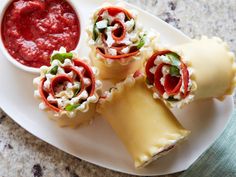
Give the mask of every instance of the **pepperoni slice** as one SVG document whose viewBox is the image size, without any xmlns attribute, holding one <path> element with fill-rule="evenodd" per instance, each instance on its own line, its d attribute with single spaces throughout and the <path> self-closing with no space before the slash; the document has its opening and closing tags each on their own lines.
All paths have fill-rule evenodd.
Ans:
<svg viewBox="0 0 236 177">
<path fill-rule="evenodd" d="M 164 65 L 164 63 L 163 63 L 159 65 L 156 70 L 154 77 L 154 82 L 155 86 L 159 93 L 159 94 L 163 95 L 165 91 L 165 89 L 163 85 L 161 83 L 161 81 L 160 81 L 163 76 L 162 72 L 162 68 Z"/>
<path fill-rule="evenodd" d="M 150 72 L 150 69 L 155 66 L 154 62 L 157 56 L 162 55 L 164 55 L 171 52 L 172 51 L 165 50 L 167 51 L 159 51 L 153 54 L 149 59 L 146 64 L 145 69 L 146 74 L 148 81 L 149 79 L 150 84 L 153 84 L 154 82 L 154 85 L 160 95 L 162 95 L 166 92 L 167 94 L 172 96 L 177 95 L 180 91 L 180 89 L 183 82 L 184 86 L 184 93 L 181 93 L 181 98 L 183 99 L 188 96 L 189 92 L 188 90 L 189 74 L 187 68 L 187 67 L 181 60 L 181 63 L 180 68 L 182 72 L 182 76 L 172 76 L 169 74 L 165 75 L 164 87 L 161 83 L 161 78 L 163 77 L 162 70 L 163 66 L 168 65 L 166 66 L 170 66 L 170 64 L 166 63 L 162 63 L 158 65 L 156 70 L 154 74 Z"/>
<path fill-rule="evenodd" d="M 100 10 L 97 15 L 98 16 L 97 21 L 100 21 L 104 19 L 102 15 L 106 10 L 110 16 L 114 17 L 113 21 L 109 22 L 110 26 L 117 26 L 116 28 L 112 30 L 111 35 L 115 42 L 112 46 L 107 46 L 106 40 L 107 40 L 106 30 L 102 30 L 100 31 L 103 44 L 103 47 L 98 47 L 96 48 L 96 52 L 100 54 L 103 58 L 108 59 L 115 60 L 119 60 L 123 58 L 128 58 L 139 54 L 139 50 L 136 46 L 130 47 L 128 53 L 123 53 L 122 50 L 123 49 L 129 46 L 121 42 L 126 36 L 127 32 L 126 27 L 123 21 L 122 21 L 118 18 L 115 17 L 118 14 L 122 12 L 125 14 L 125 21 L 132 19 L 133 19 L 133 17 L 127 10 L 120 7 L 105 7 Z M 116 50 L 117 55 L 111 55 L 108 51 L 108 49 L 112 49 Z"/>
<path fill-rule="evenodd" d="M 61 74 L 56 76 L 51 80 L 50 89 L 50 94 L 51 92 L 52 96 L 55 96 L 55 91 L 56 93 L 55 89 L 56 89 L 58 85 L 62 84 L 67 81 L 73 83 L 73 79 L 64 74 Z"/>
<path fill-rule="evenodd" d="M 181 95 L 183 99 L 184 98 L 187 97 L 189 92 L 188 89 L 189 75 L 189 71 L 188 73 L 187 66 L 183 63 L 181 63 L 181 68 L 183 75 L 184 89 L 184 94 Z"/>
<path fill-rule="evenodd" d="M 117 43 L 117 41 L 121 41 L 125 38 L 126 34 L 126 28 L 124 24 L 118 19 L 114 19 L 111 24 L 113 26 L 117 25 L 118 27 L 112 31 L 112 37 Z"/>
<path fill-rule="evenodd" d="M 164 51 L 159 51 L 153 54 L 148 60 L 145 67 L 145 71 L 147 76 L 147 78 L 151 84 L 154 83 L 154 76 L 150 71 L 150 69 L 154 66 L 154 62 L 157 56 L 166 54 L 170 52 L 171 51 L 166 50 Z"/>
<path fill-rule="evenodd" d="M 135 51 L 134 52 L 125 54 L 119 55 L 114 56 L 109 54 L 105 54 L 104 51 L 100 51 L 103 50 L 101 48 L 97 48 L 96 52 L 97 50 L 97 54 L 98 53 L 103 57 L 107 59 L 118 60 L 122 58 L 126 58 L 137 55 L 139 52 L 139 50 Z"/>
<path fill-rule="evenodd" d="M 123 12 L 129 19 L 133 18 L 132 16 L 127 10 L 120 7 L 105 7 L 101 9 L 98 13 L 98 20 L 101 20 L 102 19 L 101 15 L 102 15 L 104 11 L 108 11 L 108 14 L 112 16 L 116 16 L 118 13 Z"/>
<path fill-rule="evenodd" d="M 120 43 L 115 43 L 109 48 L 112 48 L 118 51 L 120 51 L 126 47 L 127 47 L 127 45 Z M 103 44 L 107 47 L 108 47 L 106 43 L 106 34 L 104 33 L 102 33 L 101 37 Z"/>
<path fill-rule="evenodd" d="M 99 53 L 102 57 L 107 59 L 118 60 L 122 58 L 126 58 L 137 55 L 139 52 L 139 51 L 135 46 L 131 47 L 129 53 L 125 54 L 122 53 L 122 50 L 128 46 L 124 44 L 116 44 L 116 43 L 114 44 L 110 47 L 108 47 L 106 43 L 105 35 L 103 32 L 102 36 L 102 40 L 105 46 L 106 46 L 105 48 L 101 48 L 97 47 L 96 49 L 97 53 Z M 113 56 L 115 55 L 108 54 L 108 48 L 113 49 L 115 49 L 117 51 L 117 55 Z"/>
<path fill-rule="evenodd" d="M 60 112 L 62 110 L 58 107 L 57 102 L 52 102 L 47 100 L 47 98 L 49 95 L 50 94 L 55 98 L 56 93 L 56 89 L 60 83 L 63 87 L 64 82 L 69 82 L 73 84 L 75 81 L 79 81 L 80 83 L 80 89 L 79 93 L 76 94 L 79 95 L 85 90 L 88 92 L 89 96 L 91 96 L 94 94 L 95 90 L 95 77 L 93 72 L 91 68 L 87 64 L 82 61 L 78 59 L 74 59 L 73 62 L 74 62 L 74 66 L 67 66 L 63 67 L 65 73 L 68 73 L 72 71 L 76 74 L 76 78 L 72 78 L 67 75 L 68 74 L 59 74 L 52 78 L 50 85 L 50 89 L 46 90 L 44 88 L 44 84 L 46 80 L 46 77 L 43 78 L 40 83 L 39 88 L 39 92 L 42 99 L 45 104 L 51 109 L 56 112 Z M 85 86 L 83 78 L 84 79 L 85 77 L 90 79 L 91 80 L 91 84 L 89 86 Z M 75 66 L 84 68 L 82 72 L 78 70 Z"/>
<path fill-rule="evenodd" d="M 46 78 L 43 78 L 40 83 L 39 88 L 39 92 L 41 97 L 43 101 L 46 105 L 47 106 L 51 109 L 55 111 L 56 112 L 60 112 L 60 109 L 52 104 L 48 102 L 50 101 L 47 100 L 47 96 L 49 95 L 46 91 L 45 92 L 43 88 L 44 84 L 45 80 L 46 82 Z"/>
<path fill-rule="evenodd" d="M 182 79 L 181 77 L 173 76 L 172 76 L 169 74 L 165 76 L 165 80 L 164 85 L 165 90 L 168 95 L 173 95 L 171 96 L 178 94 L 180 90 L 182 83 Z"/>
<path fill-rule="evenodd" d="M 80 90 L 78 94 L 77 95 L 81 94 L 85 89 L 85 87 L 82 73 L 81 73 L 76 69 L 74 69 L 76 68 L 71 66 L 68 66 L 64 67 L 64 70 L 69 73 L 71 71 L 72 71 L 78 76 L 76 76 L 78 81 L 80 82 Z"/>
<path fill-rule="evenodd" d="M 95 85 L 96 85 L 95 81 L 95 77 L 91 67 L 89 67 L 89 65 L 78 59 L 74 59 L 73 62 L 74 60 L 74 65 L 80 67 L 80 66 L 84 68 L 85 69 L 85 73 L 82 75 L 89 78 L 90 80 L 91 78 L 91 85 L 88 89 L 87 92 L 88 90 L 90 94 L 88 95 L 91 96 L 94 94 L 95 90 Z"/>
</svg>

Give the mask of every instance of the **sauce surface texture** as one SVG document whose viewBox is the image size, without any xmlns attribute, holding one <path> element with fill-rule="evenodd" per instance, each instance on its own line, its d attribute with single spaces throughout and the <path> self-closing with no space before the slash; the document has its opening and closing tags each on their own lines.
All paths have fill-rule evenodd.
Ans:
<svg viewBox="0 0 236 177">
<path fill-rule="evenodd" d="M 75 12 L 69 3 L 65 0 L 15 0 L 10 4 L 5 13 L 3 18 L 2 25 L 2 36 L 3 42 L 6 48 L 12 57 L 16 60 L 24 65 L 36 68 L 42 67 L 40 66 L 45 65 L 49 66 L 50 62 L 50 56 L 53 50 L 59 50 L 59 48 L 63 46 L 69 51 L 74 50 L 78 43 L 80 35 L 80 29 L 79 20 Z"/>
</svg>

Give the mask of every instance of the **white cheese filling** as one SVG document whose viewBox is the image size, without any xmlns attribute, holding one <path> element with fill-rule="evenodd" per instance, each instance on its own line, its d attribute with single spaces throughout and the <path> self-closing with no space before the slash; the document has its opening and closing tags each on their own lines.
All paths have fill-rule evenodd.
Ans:
<svg viewBox="0 0 236 177">
<path fill-rule="evenodd" d="M 89 96 L 86 90 L 84 90 L 79 96 L 75 95 L 78 94 L 80 89 L 81 89 L 81 83 L 78 81 L 74 81 L 73 83 L 66 81 L 61 84 L 57 85 L 54 89 L 55 96 L 54 97 L 50 94 L 48 95 L 47 100 L 55 104 L 56 103 L 59 109 L 63 110 L 69 105 L 80 104 L 83 100 L 87 100 L 88 96 Z M 46 81 L 44 82 L 43 89 L 48 92 L 52 79 L 58 76 L 56 75 L 50 74 L 46 74 Z M 58 65 L 58 71 L 59 71 L 74 80 L 77 76 L 73 71 L 66 73 L 62 67 Z M 84 83 L 85 87 L 87 87 L 91 85 L 91 80 L 88 78 L 83 78 Z M 71 63 L 72 62 L 65 62 L 64 65 L 67 65 Z"/>
<path fill-rule="evenodd" d="M 164 55 L 160 55 L 159 57 L 158 55 L 154 61 L 154 66 L 149 69 L 149 71 L 154 75 L 157 69 L 157 68 L 161 63 L 170 64 L 170 65 L 164 65 L 162 68 L 162 75 L 163 75 L 161 79 L 160 80 L 161 85 L 164 87 L 164 86 L 166 75 L 170 74 L 170 68 L 171 63 L 170 59 L 166 56 Z M 179 64 L 177 67 L 179 70 L 180 77 L 182 77 L 182 82 L 179 93 L 173 96 L 174 99 L 181 100 L 181 93 L 184 93 L 184 89 L 183 74 Z M 162 96 L 162 98 L 166 100 L 170 98 L 173 95 L 168 95 L 168 93 L 164 92 Z M 192 86 L 192 82 L 189 76 L 188 84 L 188 91 L 190 91 Z M 190 77 L 192 73 L 191 69 L 187 68 L 189 72 L 189 75 Z M 156 98 L 156 95 L 155 96 Z"/>
<path fill-rule="evenodd" d="M 44 90 L 49 93 L 46 99 L 51 103 L 57 105 L 59 109 L 64 110 L 69 105 L 74 105 L 81 104 L 75 109 L 82 109 L 85 105 L 82 103 L 86 100 L 94 101 L 98 98 L 94 95 L 93 94 L 90 98 L 86 89 L 86 88 L 90 86 L 92 83 L 91 79 L 86 77 L 83 77 L 84 86 L 85 90 L 84 89 L 82 93 L 80 93 L 81 86 L 81 82 L 79 81 L 74 81 L 78 77 L 77 74 L 73 71 L 68 72 L 70 73 L 65 72 L 64 68 L 62 67 L 69 66 L 74 66 L 74 65 L 70 59 L 65 59 L 64 63 L 59 62 L 61 61 L 56 60 L 52 61 L 52 63 L 50 67 L 41 67 L 41 74 L 44 76 L 46 80 L 44 82 L 43 86 L 43 90 Z M 60 83 L 53 88 L 54 94 L 54 96 L 50 93 L 49 92 L 51 85 L 52 80 L 56 77 L 57 77 L 58 74 L 62 74 L 67 76 L 72 79 L 74 82 L 65 81 L 61 83 Z M 75 67 L 82 75 L 84 71 L 85 73 L 85 68 L 76 66 Z M 47 108 L 46 104 L 42 102 L 39 106 L 40 109 L 44 110 Z M 34 79 L 34 84 L 38 85 L 40 84 L 40 80 L 41 79 L 38 78 Z M 41 97 L 38 89 L 34 93 L 35 97 L 39 98 Z M 50 71 L 56 66 L 58 66 L 57 71 L 56 73 L 50 73 Z M 96 81 L 96 88 L 100 88 L 101 87 L 101 83 L 100 81 Z M 92 68 L 94 74 L 98 71 L 94 68 Z"/>
<path fill-rule="evenodd" d="M 109 55 L 116 56 L 118 53 L 117 49 L 111 48 L 115 43 L 128 45 L 123 49 L 120 51 L 124 54 L 130 53 L 129 52 L 131 47 L 139 40 L 139 36 L 138 31 L 140 31 L 140 28 L 134 29 L 135 25 L 135 21 L 136 20 L 132 19 L 125 21 L 126 16 L 125 15 L 123 12 L 118 13 L 116 16 L 110 16 L 108 12 L 109 11 L 104 11 L 101 16 L 104 19 L 96 23 L 96 27 L 99 29 L 104 29 L 105 31 L 106 37 L 105 44 L 103 44 L 101 39 L 101 35 L 99 35 L 97 40 L 93 42 L 89 42 L 92 43 L 96 42 L 95 43 L 96 46 L 99 47 L 104 48 L 106 44 L 108 47 L 107 51 Z M 112 36 L 112 32 L 119 27 L 118 23 L 113 26 L 109 26 L 115 19 L 119 19 L 124 25 L 126 29 L 126 31 L 125 38 L 122 40 L 118 42 L 115 41 Z"/>
<path fill-rule="evenodd" d="M 72 59 L 66 59 L 62 62 L 58 60 L 53 60 L 50 67 L 44 66 L 40 67 L 40 76 L 34 79 L 33 83 L 37 88 L 34 93 L 35 98 L 41 99 L 41 103 L 39 105 L 39 109 L 46 111 L 51 114 L 55 117 L 59 118 L 64 115 L 69 116 L 67 117 L 72 118 L 77 115 L 77 111 L 82 112 L 87 112 L 90 107 L 90 103 L 96 103 L 99 99 L 97 91 L 102 88 L 102 84 L 100 80 L 95 80 L 95 89 L 93 95 L 89 95 L 88 90 L 88 86 L 90 90 L 92 82 L 91 78 L 86 77 L 84 76 L 86 69 L 82 66 L 75 66 L 73 60 L 78 58 L 78 54 L 74 51 L 69 52 L 73 54 Z M 54 88 L 54 92 L 51 92 L 51 85 L 52 79 L 61 74 L 66 76 L 72 79 L 72 81 L 65 79 L 59 80 L 59 82 L 55 84 Z M 47 101 L 52 105 L 60 109 L 60 112 L 55 111 L 46 103 L 42 97 L 46 97 Z M 52 55 L 66 53 L 66 48 L 61 47 L 59 51 L 54 51 Z M 69 72 L 67 69 L 65 72 L 64 68 L 65 66 L 74 68 L 80 72 L 80 74 L 72 70 Z M 98 75 L 98 71 L 96 67 L 91 67 L 92 73 L 94 76 Z M 41 96 L 42 89 L 46 94 Z M 83 86 L 80 79 L 83 79 L 84 84 Z M 84 87 L 83 91 L 81 91 L 81 87 Z M 41 88 L 42 80 L 44 83 Z"/>
</svg>

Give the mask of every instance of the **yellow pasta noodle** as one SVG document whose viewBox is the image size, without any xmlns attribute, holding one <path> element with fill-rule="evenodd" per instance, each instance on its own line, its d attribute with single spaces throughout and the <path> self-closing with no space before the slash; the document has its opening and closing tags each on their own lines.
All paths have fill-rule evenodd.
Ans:
<svg viewBox="0 0 236 177">
<path fill-rule="evenodd" d="M 100 69 L 99 77 L 104 80 L 111 80 L 117 82 L 125 79 L 128 75 L 133 73 L 142 67 L 144 60 L 151 56 L 153 52 L 153 45 L 157 43 L 158 39 L 158 34 L 153 30 L 149 30 L 147 31 L 143 29 L 142 25 L 139 24 L 137 20 L 137 12 L 133 10 L 129 10 L 117 5 L 107 5 L 103 6 L 95 11 L 90 20 L 90 25 L 87 30 L 89 39 L 89 45 L 91 49 L 90 56 L 92 60 L 94 65 Z"/>
<path fill-rule="evenodd" d="M 217 37 L 211 38 L 203 37 L 199 40 L 192 40 L 191 42 L 167 49 L 158 51 L 150 57 L 146 64 L 147 86 L 153 90 L 155 98 L 161 98 L 169 107 L 180 107 L 194 100 L 210 98 L 216 98 L 223 99 L 224 96 L 232 94 L 235 86 L 235 74 L 236 70 L 234 62 L 235 57 L 233 53 L 229 51 L 227 44 Z"/>
<path fill-rule="evenodd" d="M 66 52 L 65 48 L 61 48 L 60 51 L 54 51 L 51 58 L 51 67 L 43 66 L 39 69 L 41 70 L 40 76 L 34 79 L 34 83 L 37 89 L 34 92 L 35 97 L 40 100 L 39 108 L 44 111 L 48 113 L 49 118 L 56 120 L 59 125 L 64 127 L 65 126 L 73 127 L 74 128 L 82 124 L 87 123 L 94 117 L 96 110 L 96 105 L 99 99 L 99 91 L 102 85 L 100 81 L 96 79 L 97 69 L 89 66 L 87 62 L 77 58 L 77 54 L 74 52 Z"/>
<path fill-rule="evenodd" d="M 150 91 L 146 88 L 143 75 L 136 78 L 129 77 L 122 83 L 120 83 L 114 88 L 103 98 L 102 97 L 98 106 L 98 111 L 109 123 L 125 146 L 135 162 L 135 167 L 143 167 L 152 161 L 170 151 L 174 147 L 176 146 L 176 143 L 185 138 L 189 133 L 189 131 L 183 128 L 171 112 L 167 108 L 162 101 L 153 99 Z"/>
</svg>

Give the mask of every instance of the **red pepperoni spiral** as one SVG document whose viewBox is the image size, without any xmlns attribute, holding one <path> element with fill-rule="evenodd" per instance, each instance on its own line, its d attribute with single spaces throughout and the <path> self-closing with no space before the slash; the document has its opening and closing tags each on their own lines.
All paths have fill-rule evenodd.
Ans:
<svg viewBox="0 0 236 177">
<path fill-rule="evenodd" d="M 101 33 L 101 37 L 104 45 L 102 46 L 104 47 L 97 47 L 96 50 L 103 58 L 106 58 L 114 60 L 118 60 L 122 58 L 126 58 L 137 55 L 139 53 L 139 49 L 136 47 L 135 46 L 131 47 L 128 53 L 122 53 L 122 49 L 126 48 L 128 46 L 125 44 L 120 42 L 126 37 L 127 31 L 127 30 L 123 22 L 118 18 L 114 18 L 112 22 L 108 22 L 110 23 L 109 26 L 118 26 L 117 28 L 112 31 L 112 37 L 115 42 L 112 46 L 108 47 L 106 43 L 107 36 L 105 32 L 105 30 L 99 31 Z M 98 12 L 97 16 L 98 16 L 96 23 L 97 22 L 104 20 L 102 16 L 102 15 L 106 10 L 110 16 L 114 17 L 119 13 L 123 12 L 125 15 L 125 21 L 127 21 L 131 19 L 133 19 L 132 15 L 126 10 L 122 8 L 118 7 L 105 7 L 107 8 L 103 8 Z M 117 51 L 117 55 L 112 55 L 108 53 L 108 49 L 114 49 Z"/>
<path fill-rule="evenodd" d="M 172 66 L 168 63 L 165 63 L 163 62 L 158 65 L 156 70 L 154 74 L 150 72 L 150 69 L 155 66 L 154 62 L 157 57 L 163 55 L 170 53 L 172 52 L 167 50 L 163 51 L 159 51 L 153 54 L 149 59 L 146 64 L 145 70 L 149 84 L 154 86 L 155 90 L 157 90 L 158 94 L 162 96 L 165 92 L 169 95 L 172 96 L 177 95 L 179 92 L 183 100 L 189 94 L 188 87 L 189 77 L 189 73 L 187 69 L 187 67 L 180 59 L 180 70 L 182 71 L 182 75 L 179 77 L 168 74 L 165 77 L 164 85 L 161 84 L 161 79 L 163 76 L 162 72 L 162 68 L 165 66 Z M 183 94 L 180 90 L 182 83 L 184 84 L 184 92 Z"/>
<path fill-rule="evenodd" d="M 64 82 L 69 82 L 73 84 L 76 81 L 80 82 L 80 91 L 74 96 L 77 97 L 85 90 L 87 91 L 89 96 L 91 96 L 94 94 L 95 90 L 95 78 L 94 74 L 92 70 L 87 64 L 82 61 L 78 59 L 74 59 L 73 62 L 74 62 L 74 66 L 67 66 L 63 67 L 63 68 L 66 74 L 72 71 L 75 73 L 76 77 L 74 78 L 72 78 L 65 74 L 59 74 L 52 78 L 49 89 L 45 89 L 44 86 L 45 80 L 46 82 L 46 77 L 42 78 L 39 87 L 39 92 L 42 99 L 45 104 L 51 109 L 57 112 L 63 111 L 59 108 L 59 107 L 56 102 L 46 100 L 50 93 L 55 99 L 55 91 L 58 85 L 62 84 Z M 87 86 L 85 86 L 83 78 L 84 79 L 85 77 L 90 79 L 91 80 L 91 84 Z M 82 72 L 78 70 L 75 66 L 84 68 L 83 69 Z"/>
</svg>

